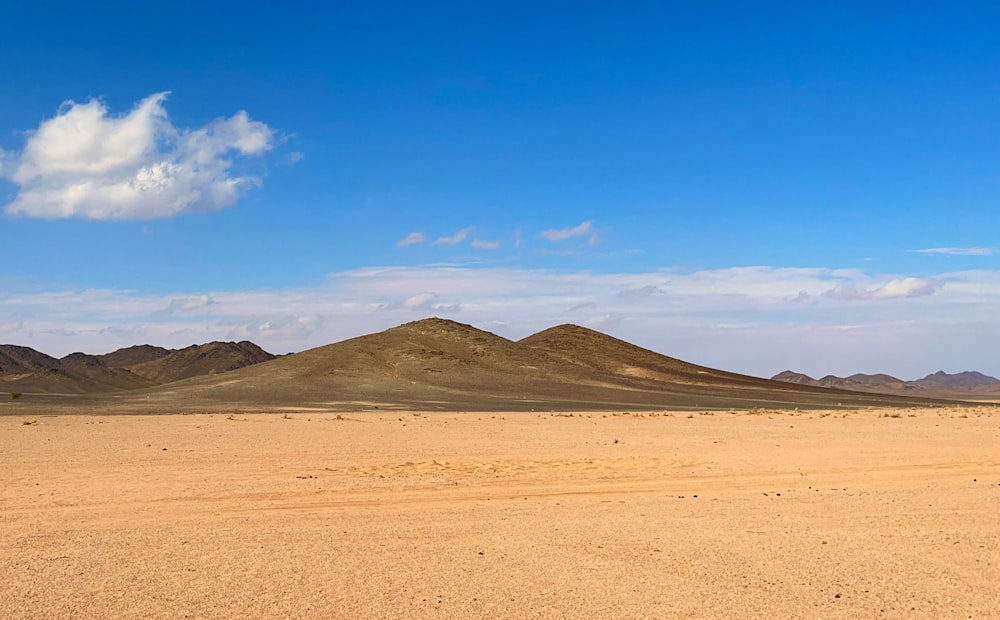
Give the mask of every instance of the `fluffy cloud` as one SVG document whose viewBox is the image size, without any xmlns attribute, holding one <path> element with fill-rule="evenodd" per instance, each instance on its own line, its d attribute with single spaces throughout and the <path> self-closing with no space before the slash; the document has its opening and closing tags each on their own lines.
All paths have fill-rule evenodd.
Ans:
<svg viewBox="0 0 1000 620">
<path fill-rule="evenodd" d="M 992 256 L 995 249 L 986 247 L 937 247 L 935 248 L 929 248 L 913 250 L 918 253 L 936 255 L 973 256 Z"/>
<path fill-rule="evenodd" d="M 561 229 L 551 229 L 541 232 L 540 236 L 550 242 L 554 243 L 577 237 L 588 236 L 588 245 L 595 245 L 600 241 L 599 237 L 594 230 L 593 222 L 588 220 L 578 225 L 572 227 Z"/>
<path fill-rule="evenodd" d="M 56 116 L 29 133 L 24 149 L 19 154 L 8 154 L 0 172 L 19 187 L 18 195 L 5 209 L 8 214 L 43 218 L 146 219 L 217 210 L 233 205 L 247 189 L 261 185 L 260 177 L 233 174 L 234 157 L 259 156 L 273 147 L 276 133 L 264 123 L 251 120 L 244 110 L 195 130 L 173 127 L 163 105 L 167 92 L 147 96 L 124 116 L 112 116 L 104 103 L 94 99 L 86 103 L 66 102 Z"/>
<path fill-rule="evenodd" d="M 426 237 L 424 233 L 420 232 L 411 232 L 405 237 L 396 242 L 396 246 L 401 248 L 423 243 L 426 241 Z"/>
</svg>

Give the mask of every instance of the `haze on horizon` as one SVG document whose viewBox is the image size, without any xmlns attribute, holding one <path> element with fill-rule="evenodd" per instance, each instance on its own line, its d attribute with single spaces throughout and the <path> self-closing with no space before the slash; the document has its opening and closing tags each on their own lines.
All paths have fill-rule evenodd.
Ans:
<svg viewBox="0 0 1000 620">
<path fill-rule="evenodd" d="M 516 339 L 560 323 L 581 324 L 667 355 L 712 367 L 767 377 L 787 368 L 817 376 L 882 372 L 912 380 L 938 370 L 1000 373 L 993 345 L 1000 336 L 1000 294 L 998 152 L 1000 43 L 993 32 L 1000 10 L 988 4 L 906 7 L 848 2 L 824 7 L 783 2 L 768 12 L 736 3 L 663 7 L 506 4 L 502 7 L 408 6 L 389 3 L 258 12 L 180 2 L 164 13 L 155 7 L 89 6 L 67 3 L 10 7 L 0 30 L 0 210 L 0 340 L 56 355 L 105 352 L 142 342 L 172 348 L 216 340 L 250 340 L 275 353 L 298 351 L 438 315 Z"/>
</svg>

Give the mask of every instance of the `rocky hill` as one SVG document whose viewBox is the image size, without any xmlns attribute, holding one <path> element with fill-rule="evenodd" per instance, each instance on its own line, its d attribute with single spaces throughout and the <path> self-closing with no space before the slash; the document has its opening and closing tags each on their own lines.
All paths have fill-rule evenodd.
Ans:
<svg viewBox="0 0 1000 620">
<path fill-rule="evenodd" d="M 90 355 L 78 352 L 57 359 L 27 347 L 12 345 L 0 345 L 0 391 L 60 394 L 87 394 L 140 389 L 195 376 L 217 374 L 275 358 L 251 342 L 215 342 L 174 350 L 146 345 L 134 346 L 101 355 Z"/>
<path fill-rule="evenodd" d="M 562 325 L 516 342 L 468 325 L 441 319 L 426 319 L 227 372 L 224 376 L 201 376 L 137 392 L 141 398 L 128 406 L 151 410 L 288 410 L 289 406 L 313 410 L 349 410 L 368 407 L 426 410 L 613 410 L 623 408 L 722 408 L 909 405 L 930 405 L 930 400 L 846 392 L 768 380 L 709 368 L 672 358 L 579 326 Z"/>
<path fill-rule="evenodd" d="M 1000 380 L 980 373 L 968 371 L 952 374 L 939 371 L 914 381 L 905 381 L 886 374 L 855 374 L 845 377 L 828 375 L 820 379 L 813 379 L 807 375 L 789 370 L 773 375 L 772 380 L 801 385 L 824 387 L 845 390 L 876 393 L 922 395 L 946 398 L 959 398 L 996 393 L 1000 394 Z"/>
</svg>

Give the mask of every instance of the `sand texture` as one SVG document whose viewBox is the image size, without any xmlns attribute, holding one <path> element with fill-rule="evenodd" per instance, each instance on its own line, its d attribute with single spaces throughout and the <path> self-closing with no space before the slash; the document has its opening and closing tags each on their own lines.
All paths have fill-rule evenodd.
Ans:
<svg viewBox="0 0 1000 620">
<path fill-rule="evenodd" d="M 666 413 L 420 413 L 375 411 L 343 414 L 303 411 L 264 415 L 0 415 L 0 618 L 665 618 L 981 618 L 1000 617 L 1000 408 L 975 408 L 835 411 L 733 411 Z"/>
</svg>

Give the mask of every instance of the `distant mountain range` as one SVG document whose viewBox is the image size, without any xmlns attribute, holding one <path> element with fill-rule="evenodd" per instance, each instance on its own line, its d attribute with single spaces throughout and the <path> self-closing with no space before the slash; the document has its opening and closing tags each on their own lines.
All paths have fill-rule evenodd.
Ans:
<svg viewBox="0 0 1000 620">
<path fill-rule="evenodd" d="M 253 343 L 245 342 L 213 342 L 174 350 L 148 345 L 133 346 L 102 355 L 89 355 L 82 353 L 73 353 L 60 359 L 54 358 L 27 347 L 12 345 L 0 345 L 0 390 L 10 391 L 72 394 L 98 393 L 146 388 L 191 377 L 221 373 L 276 358 Z"/>
<path fill-rule="evenodd" d="M 942 403 L 926 393 L 870 394 L 758 378 L 701 366 L 663 355 L 577 325 L 560 325 L 516 341 L 455 321 L 433 318 L 412 322 L 387 330 L 277 358 L 249 342 L 204 344 L 173 351 L 144 344 L 93 357 L 78 352 L 58 360 L 22 346 L 0 345 L 0 391 L 22 391 L 19 408 L 61 406 L 127 412 L 282 411 L 300 407 L 310 411 L 351 410 L 367 407 L 465 411 L 664 409 L 905 406 L 928 406 Z"/>
<path fill-rule="evenodd" d="M 886 374 L 854 374 L 847 377 L 828 375 L 816 380 L 804 374 L 788 370 L 773 376 L 771 380 L 803 385 L 864 392 L 897 394 L 902 393 L 931 395 L 945 397 L 952 397 L 996 393 L 1000 394 L 1000 379 L 972 371 L 951 374 L 939 371 L 914 381 L 905 381 Z"/>
</svg>

